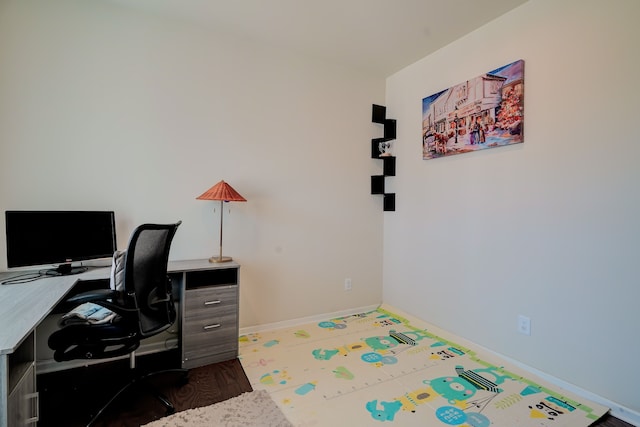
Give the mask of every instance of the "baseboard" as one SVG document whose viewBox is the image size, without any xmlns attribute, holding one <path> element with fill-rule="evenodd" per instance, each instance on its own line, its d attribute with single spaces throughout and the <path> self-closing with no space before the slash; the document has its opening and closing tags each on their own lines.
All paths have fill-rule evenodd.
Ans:
<svg viewBox="0 0 640 427">
<path fill-rule="evenodd" d="M 597 403 L 610 408 L 610 414 L 615 417 L 635 426 L 640 426 L 640 413 L 625 407 L 603 397 L 553 376 L 510 358 L 485 348 L 483 350 L 504 359 L 510 363 L 539 377 L 550 383 Z"/>
<path fill-rule="evenodd" d="M 306 317 L 271 323 L 241 328 L 240 327 L 239 334 L 244 335 L 268 330 L 272 330 L 293 327 L 304 324 L 318 322 L 330 319 L 351 315 L 357 313 L 362 313 L 372 311 L 378 308 L 381 305 L 372 305 L 345 310 L 329 313 L 320 314 Z"/>
<path fill-rule="evenodd" d="M 456 335 L 456 341 L 458 344 L 474 350 L 484 352 L 501 359 L 520 369 L 538 377 L 553 385 L 557 386 L 606 407 L 610 408 L 610 414 L 619 419 L 636 426 L 640 427 L 640 413 L 625 407 L 617 403 L 558 378 L 511 358 L 462 337 Z M 382 308 L 409 319 L 413 318 L 425 322 L 431 326 L 431 332 L 445 336 L 447 331 L 430 324 L 427 320 L 420 317 L 406 313 L 394 306 L 382 304 Z"/>
<path fill-rule="evenodd" d="M 596 394 L 527 365 L 470 341 L 462 338 L 460 344 L 464 344 L 470 348 L 478 349 L 495 356 L 501 358 L 517 367 L 541 378 L 548 382 L 594 402 L 610 408 L 610 414 L 615 417 L 633 425 L 640 427 L 640 413 L 625 407 Z M 240 328 L 240 335 L 244 335 L 268 330 L 272 330 L 293 327 L 304 324 L 312 323 L 359 313 L 368 312 L 377 309 L 381 305 L 373 305 L 363 307 L 316 315 L 284 321 L 242 328 Z M 391 311 L 405 315 L 407 314 L 393 307 L 388 307 Z"/>
<path fill-rule="evenodd" d="M 625 407 L 617 403 L 565 381 L 497 352 L 462 337 L 456 336 L 457 343 L 477 351 L 481 351 L 502 359 L 516 367 L 539 377 L 549 383 L 564 389 L 584 398 L 609 408 L 611 415 L 635 426 L 640 427 L 640 413 Z M 428 320 L 406 313 L 394 306 L 386 305 L 383 304 L 382 308 L 386 309 L 398 315 L 408 318 L 415 318 L 423 321 L 429 324 Z M 448 332 L 432 325 L 432 331 L 444 335 Z"/>
</svg>

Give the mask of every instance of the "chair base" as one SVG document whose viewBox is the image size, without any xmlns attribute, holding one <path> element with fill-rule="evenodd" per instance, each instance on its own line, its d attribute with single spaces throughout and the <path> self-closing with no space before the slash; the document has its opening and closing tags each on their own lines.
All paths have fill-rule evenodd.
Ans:
<svg viewBox="0 0 640 427">
<path fill-rule="evenodd" d="M 123 394 L 131 388 L 138 387 L 148 392 L 161 402 L 166 409 L 166 416 L 175 413 L 175 408 L 169 399 L 153 387 L 146 381 L 150 378 L 162 374 L 173 373 L 182 374 L 185 385 L 188 381 L 188 369 L 178 368 L 174 369 L 170 369 L 151 372 L 141 376 L 136 376 L 119 390 L 106 404 L 102 406 L 100 410 L 94 415 L 87 425 L 87 427 L 92 426 L 113 403 Z"/>
</svg>

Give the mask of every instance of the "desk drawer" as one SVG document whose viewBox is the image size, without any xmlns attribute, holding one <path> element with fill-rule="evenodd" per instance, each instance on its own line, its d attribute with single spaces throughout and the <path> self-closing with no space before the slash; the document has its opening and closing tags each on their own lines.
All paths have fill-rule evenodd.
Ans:
<svg viewBox="0 0 640 427">
<path fill-rule="evenodd" d="M 238 346 L 238 338 L 234 320 L 230 317 L 219 319 L 220 323 L 211 324 L 207 322 L 199 322 L 195 324 L 190 324 L 185 333 L 183 344 L 183 364 L 188 367 L 192 366 L 193 361 L 197 359 L 206 359 L 210 362 L 228 360 L 237 356 Z M 200 366 L 208 363 L 198 363 L 194 366 Z M 211 329 L 204 329 L 209 326 Z M 226 322 L 229 326 L 224 326 Z"/>
<path fill-rule="evenodd" d="M 237 312 L 238 298 L 238 285 L 228 285 L 186 290 L 185 295 L 185 302 L 184 321 L 182 325 L 183 343 L 182 341 L 183 367 L 189 368 L 231 359 L 237 357 L 238 345 L 238 316 Z"/>
<path fill-rule="evenodd" d="M 195 290 L 187 290 L 185 293 L 185 310 L 184 317 L 186 322 L 193 320 L 213 318 L 232 313 L 237 314 L 238 292 L 238 288 L 236 284 L 229 286 L 220 286 L 208 288 L 203 288 Z"/>
</svg>

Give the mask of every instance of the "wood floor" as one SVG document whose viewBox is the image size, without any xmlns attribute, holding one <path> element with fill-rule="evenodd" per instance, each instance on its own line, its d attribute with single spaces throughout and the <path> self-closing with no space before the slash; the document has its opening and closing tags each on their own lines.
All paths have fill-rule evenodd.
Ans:
<svg viewBox="0 0 640 427">
<path fill-rule="evenodd" d="M 68 427 L 85 426 L 97 412 L 126 382 L 126 375 L 129 371 L 128 360 L 47 374 L 39 375 L 37 380 L 40 397 L 40 427 Z M 181 376 L 176 374 L 164 374 L 150 381 L 173 403 L 177 411 L 209 405 L 226 400 L 252 390 L 251 386 L 238 359 L 189 370 L 188 383 L 181 382 Z M 137 427 L 160 418 L 166 415 L 164 406 L 149 393 L 138 389 L 133 389 L 120 397 L 109 410 L 104 412 L 93 426 L 100 427 L 115 426 L 122 427 Z M 150 371 L 179 366 L 179 354 L 167 351 L 160 356 L 148 356 L 138 358 L 137 367 L 143 371 Z"/>
<path fill-rule="evenodd" d="M 39 426 L 54 427 L 64 426 L 69 427 L 84 426 L 109 398 L 118 391 L 125 382 L 124 375 L 128 370 L 128 360 L 53 373 L 38 375 L 38 389 L 40 393 L 40 419 Z M 180 375 L 169 374 L 156 378 L 154 383 L 173 403 L 178 411 L 205 406 L 234 397 L 252 389 L 239 361 L 233 360 L 190 370 L 187 383 L 180 382 Z M 125 394 L 106 411 L 94 425 L 98 427 L 116 426 L 121 427 L 137 427 L 165 416 L 164 407 L 150 394 L 137 390 Z M 144 371 L 148 371 L 179 366 L 179 354 L 171 352 L 167 352 L 160 355 L 139 358 L 137 366 Z M 632 425 L 611 416 L 606 416 L 592 425 L 596 427 L 633 427 Z"/>
</svg>

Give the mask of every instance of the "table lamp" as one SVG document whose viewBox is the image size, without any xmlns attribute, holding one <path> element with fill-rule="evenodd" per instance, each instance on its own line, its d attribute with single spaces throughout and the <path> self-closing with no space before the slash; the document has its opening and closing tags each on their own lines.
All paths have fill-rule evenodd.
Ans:
<svg viewBox="0 0 640 427">
<path fill-rule="evenodd" d="M 228 262 L 233 259 L 230 257 L 223 257 L 222 246 L 223 224 L 223 202 L 237 201 L 244 202 L 247 200 L 239 194 L 239 193 L 223 180 L 222 180 L 201 195 L 196 198 L 198 200 L 215 200 L 220 201 L 220 208 L 221 212 L 220 217 L 220 233 L 219 256 L 209 258 L 209 262 L 216 263 Z"/>
</svg>

